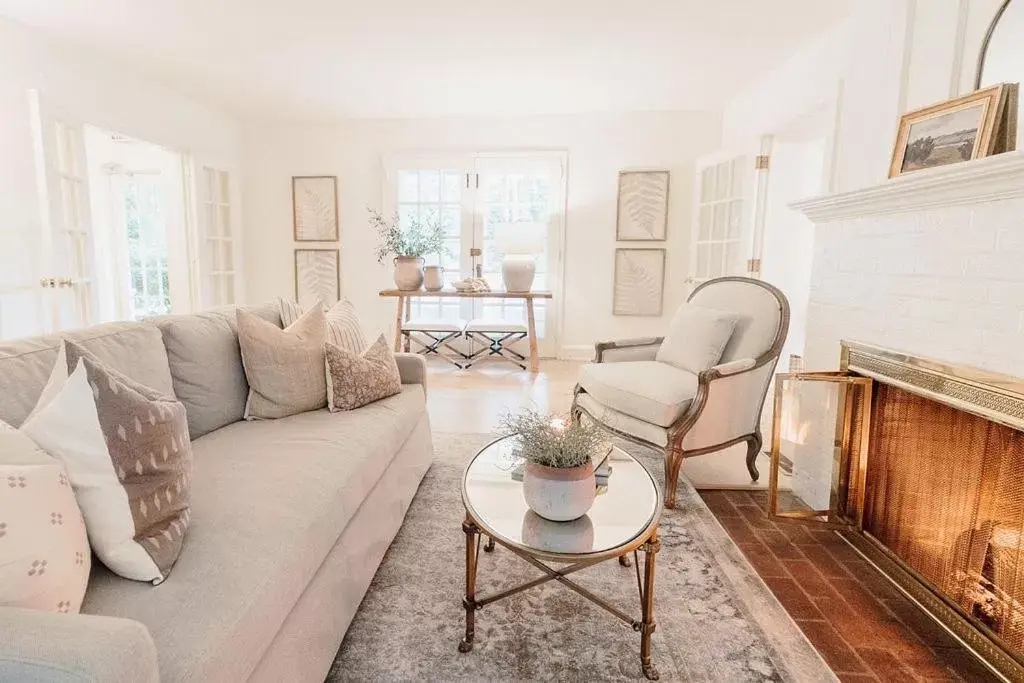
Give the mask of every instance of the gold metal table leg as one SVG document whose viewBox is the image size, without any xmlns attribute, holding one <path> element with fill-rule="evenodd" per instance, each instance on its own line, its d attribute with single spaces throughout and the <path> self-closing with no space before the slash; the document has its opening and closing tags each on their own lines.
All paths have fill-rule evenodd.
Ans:
<svg viewBox="0 0 1024 683">
<path fill-rule="evenodd" d="M 468 515 L 462 526 L 466 539 L 465 559 L 466 567 L 466 592 L 463 602 L 466 613 L 466 624 L 465 637 L 461 641 L 458 648 L 460 652 L 465 653 L 472 650 L 475 630 L 475 613 L 477 606 L 475 599 L 475 588 L 477 568 L 477 551 L 479 540 L 479 531 Z"/>
<path fill-rule="evenodd" d="M 656 627 L 653 616 L 653 601 L 655 562 L 656 555 L 660 549 L 660 542 L 656 531 L 643 547 L 645 555 L 643 589 L 641 597 L 642 603 L 642 621 L 640 625 L 641 639 L 641 662 L 643 673 L 648 680 L 659 680 L 659 672 L 652 662 L 651 653 L 651 638 Z"/>
</svg>

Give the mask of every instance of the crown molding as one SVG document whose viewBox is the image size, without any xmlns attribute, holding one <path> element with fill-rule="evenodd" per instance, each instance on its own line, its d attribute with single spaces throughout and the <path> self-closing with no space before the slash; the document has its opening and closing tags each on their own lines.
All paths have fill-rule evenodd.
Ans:
<svg viewBox="0 0 1024 683">
<path fill-rule="evenodd" d="M 951 206 L 978 204 L 1014 198 L 1024 197 L 1024 152 L 1016 151 L 967 162 L 914 172 L 861 189 L 835 194 L 815 197 L 791 203 L 790 208 L 803 212 L 815 225 L 848 219 L 912 212 Z"/>
</svg>

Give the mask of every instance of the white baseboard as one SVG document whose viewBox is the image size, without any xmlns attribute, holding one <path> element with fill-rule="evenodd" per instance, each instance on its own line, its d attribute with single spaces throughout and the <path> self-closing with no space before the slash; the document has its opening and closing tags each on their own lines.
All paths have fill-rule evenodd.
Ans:
<svg viewBox="0 0 1024 683">
<path fill-rule="evenodd" d="M 594 358 L 594 345 L 563 345 L 560 349 L 557 357 L 561 360 L 582 361 L 592 361 Z"/>
</svg>

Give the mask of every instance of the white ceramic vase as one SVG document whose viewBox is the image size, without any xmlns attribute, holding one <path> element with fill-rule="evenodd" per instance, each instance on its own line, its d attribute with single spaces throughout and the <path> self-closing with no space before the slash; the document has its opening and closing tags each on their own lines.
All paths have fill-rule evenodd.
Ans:
<svg viewBox="0 0 1024 683">
<path fill-rule="evenodd" d="M 527 461 L 524 475 L 523 488 L 524 496 L 528 506 L 538 515 L 548 520 L 561 522 L 578 519 L 588 512 L 592 506 L 596 495 L 593 462 L 574 468 L 553 468 Z"/>
<path fill-rule="evenodd" d="M 529 255 L 508 254 L 504 257 L 501 268 L 505 289 L 510 292 L 530 292 L 535 277 L 536 265 L 534 257 Z"/>
<path fill-rule="evenodd" d="M 593 523 L 590 517 L 585 514 L 576 520 L 564 522 L 556 522 L 545 519 L 532 511 L 528 511 L 523 517 L 521 536 L 526 545 L 552 552 L 581 554 L 593 551 L 595 533 Z"/>
<path fill-rule="evenodd" d="M 424 276 L 423 285 L 425 290 L 433 292 L 442 290 L 444 286 L 444 268 L 438 265 L 430 265 L 424 267 Z"/>
<path fill-rule="evenodd" d="M 424 280 L 423 261 L 422 257 L 415 257 L 399 256 L 394 259 L 394 279 L 397 289 L 404 291 L 420 290 Z"/>
</svg>

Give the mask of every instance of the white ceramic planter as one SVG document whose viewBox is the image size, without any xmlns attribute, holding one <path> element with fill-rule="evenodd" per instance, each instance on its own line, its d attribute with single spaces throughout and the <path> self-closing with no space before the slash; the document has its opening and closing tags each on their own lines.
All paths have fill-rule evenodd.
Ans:
<svg viewBox="0 0 1024 683">
<path fill-rule="evenodd" d="M 394 259 L 395 270 L 394 271 L 394 279 L 396 286 L 399 290 L 406 291 L 419 290 L 423 284 L 424 278 L 423 267 L 423 259 L 420 257 L 403 257 L 401 256 Z"/>
<path fill-rule="evenodd" d="M 523 487 L 524 496 L 528 506 L 538 515 L 552 521 L 566 521 L 578 519 L 588 512 L 594 501 L 596 493 L 592 461 L 577 468 L 553 468 L 528 462 L 525 469 Z"/>
<path fill-rule="evenodd" d="M 428 291 L 440 291 L 444 286 L 444 270 L 441 266 L 435 265 L 424 266 L 424 274 L 423 287 Z"/>
<path fill-rule="evenodd" d="M 502 275 L 506 290 L 510 292 L 530 292 L 535 278 L 536 266 L 534 257 L 529 255 L 517 255 L 509 254 L 504 257 L 501 268 Z"/>
</svg>

